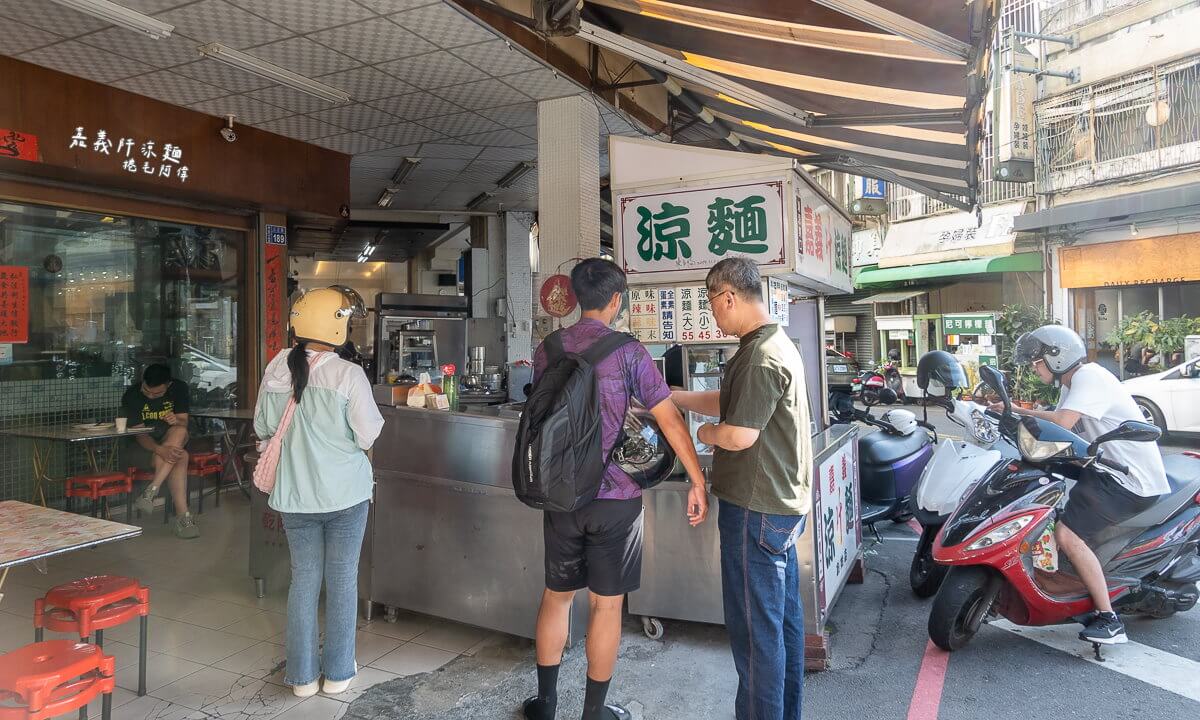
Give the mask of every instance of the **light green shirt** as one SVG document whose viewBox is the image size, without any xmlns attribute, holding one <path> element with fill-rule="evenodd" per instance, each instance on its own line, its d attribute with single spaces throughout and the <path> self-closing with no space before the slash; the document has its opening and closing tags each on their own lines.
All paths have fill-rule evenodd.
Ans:
<svg viewBox="0 0 1200 720">
<path fill-rule="evenodd" d="M 318 356 L 310 368 L 308 383 L 283 440 L 275 485 L 268 504 L 275 511 L 286 513 L 325 513 L 343 510 L 370 499 L 373 491 L 373 471 L 366 453 L 381 432 L 384 422 L 373 397 L 370 385 L 362 369 L 330 352 L 316 353 L 309 351 L 309 357 Z M 293 391 L 286 350 L 280 352 L 268 365 L 259 394 L 255 412 L 255 432 L 264 442 L 275 434 Z"/>
</svg>

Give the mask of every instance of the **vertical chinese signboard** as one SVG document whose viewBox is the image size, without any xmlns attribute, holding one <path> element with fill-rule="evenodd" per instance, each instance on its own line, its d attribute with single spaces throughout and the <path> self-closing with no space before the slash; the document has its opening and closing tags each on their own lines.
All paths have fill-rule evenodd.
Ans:
<svg viewBox="0 0 1200 720">
<path fill-rule="evenodd" d="M 815 564 L 819 571 L 818 592 L 821 609 L 827 608 L 855 564 L 861 544 L 861 529 L 858 516 L 859 502 L 858 471 L 856 467 L 855 442 L 848 442 L 819 464 L 813 479 L 814 489 L 814 506 Z"/>
<path fill-rule="evenodd" d="M 657 288 L 633 288 L 629 289 L 630 311 L 630 327 L 632 334 L 644 343 L 656 343 L 661 342 L 662 338 L 658 293 Z"/>
<path fill-rule="evenodd" d="M 29 342 L 29 269 L 25 266 L 0 266 L 0 343 L 23 344 Z"/>
<path fill-rule="evenodd" d="M 616 200 L 619 216 L 622 269 L 635 281 L 640 276 L 649 280 L 655 273 L 675 273 L 688 270 L 706 270 L 725 257 L 742 256 L 752 259 L 761 267 L 783 267 L 787 262 L 783 195 L 784 181 L 763 182 L 621 195 Z"/>
<path fill-rule="evenodd" d="M 286 281 L 287 247 L 286 228 L 274 225 L 267 225 L 265 234 L 263 276 L 263 315 L 264 359 L 268 360 L 274 357 L 276 353 L 287 346 L 286 317 Z"/>
<path fill-rule="evenodd" d="M 796 205 L 797 220 L 796 261 L 796 273 L 807 277 L 819 279 L 826 284 L 847 292 L 852 289 L 851 272 L 852 230 L 849 221 L 823 197 L 804 184 L 797 182 Z"/>
</svg>

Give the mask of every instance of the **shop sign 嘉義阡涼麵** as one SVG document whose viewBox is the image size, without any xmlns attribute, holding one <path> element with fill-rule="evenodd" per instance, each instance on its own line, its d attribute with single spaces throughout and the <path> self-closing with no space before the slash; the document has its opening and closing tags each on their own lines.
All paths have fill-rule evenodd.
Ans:
<svg viewBox="0 0 1200 720">
<path fill-rule="evenodd" d="M 128 173 L 173 180 L 185 184 L 191 172 L 183 159 L 183 149 L 177 144 L 170 142 L 159 144 L 158 140 L 150 138 L 135 138 L 111 135 L 106 129 L 98 129 L 90 134 L 84 127 L 78 126 L 69 140 L 69 148 L 111 157 L 113 162 Z"/>
<path fill-rule="evenodd" d="M 620 195 L 616 200 L 621 230 L 621 258 L 624 271 L 631 276 L 709 268 L 726 257 L 745 256 L 760 266 L 783 266 L 786 262 L 786 246 L 783 198 L 784 181 L 767 181 L 641 194 Z"/>
</svg>

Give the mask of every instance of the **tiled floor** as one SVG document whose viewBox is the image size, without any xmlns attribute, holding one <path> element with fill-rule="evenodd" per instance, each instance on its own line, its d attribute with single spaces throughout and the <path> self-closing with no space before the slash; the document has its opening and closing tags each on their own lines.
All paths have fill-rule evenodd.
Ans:
<svg viewBox="0 0 1200 720">
<path fill-rule="evenodd" d="M 138 625 L 134 623 L 108 631 L 104 649 L 116 658 L 118 691 L 114 694 L 114 717 L 123 720 L 275 720 L 331 720 L 342 717 L 349 703 L 370 686 L 396 677 L 436 670 L 462 654 L 470 654 L 490 636 L 486 631 L 415 614 L 402 614 L 394 624 L 380 619 L 368 624 L 361 621 L 356 643 L 360 673 L 349 691 L 334 698 L 319 695 L 300 701 L 283 682 L 286 588 L 278 588 L 262 600 L 255 597 L 253 581 L 247 576 L 248 503 L 238 494 L 227 494 L 221 508 L 208 507 L 199 522 L 203 537 L 195 541 L 176 540 L 156 518 L 146 522 L 143 537 L 51 559 L 44 575 L 28 564 L 12 570 L 0 601 L 0 653 L 32 642 L 32 602 L 52 586 L 90 574 L 110 573 L 136 577 L 151 588 L 147 697 L 137 698 Z M 99 717 L 99 702 L 90 716 Z"/>
</svg>

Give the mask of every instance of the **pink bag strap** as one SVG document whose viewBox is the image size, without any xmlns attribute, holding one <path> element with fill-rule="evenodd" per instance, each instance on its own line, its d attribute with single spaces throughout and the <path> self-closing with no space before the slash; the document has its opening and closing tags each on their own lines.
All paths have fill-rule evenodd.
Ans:
<svg viewBox="0 0 1200 720">
<path fill-rule="evenodd" d="M 289 394 L 288 402 L 275 432 L 269 440 L 256 465 L 253 480 L 256 487 L 264 493 L 271 494 L 277 478 L 277 472 L 283 439 L 292 422 L 297 405 L 294 391 Z M 320 355 L 315 353 L 309 360 L 310 371 Z"/>
</svg>

